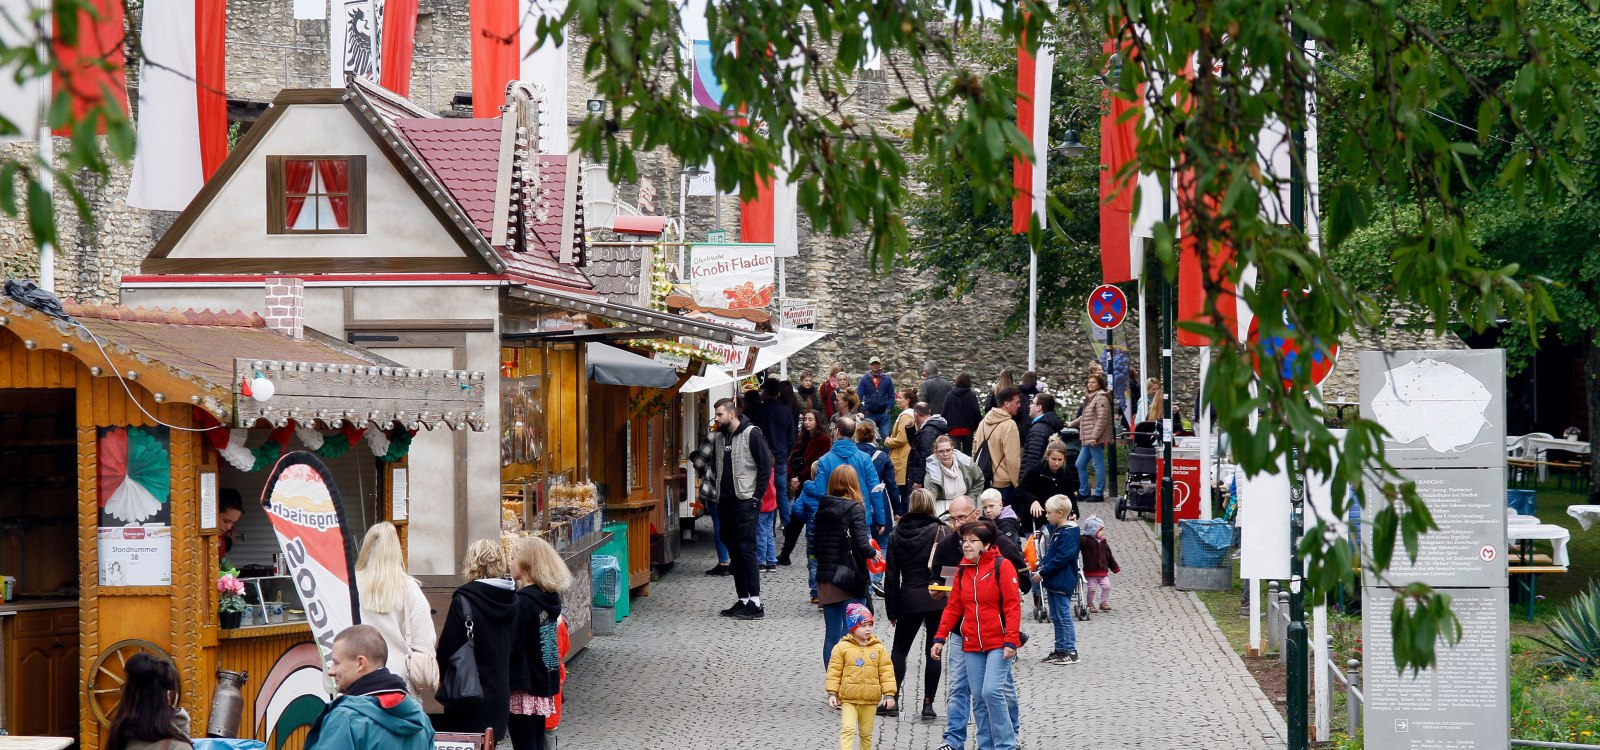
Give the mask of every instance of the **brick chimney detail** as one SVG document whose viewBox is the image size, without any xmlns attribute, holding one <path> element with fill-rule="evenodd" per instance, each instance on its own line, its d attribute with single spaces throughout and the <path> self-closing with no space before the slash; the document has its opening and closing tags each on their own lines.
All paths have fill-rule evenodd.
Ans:
<svg viewBox="0 0 1600 750">
<path fill-rule="evenodd" d="M 265 282 L 265 306 L 263 316 L 268 328 L 297 340 L 303 339 L 304 331 L 303 313 L 304 299 L 303 279 L 296 277 L 266 277 Z"/>
</svg>

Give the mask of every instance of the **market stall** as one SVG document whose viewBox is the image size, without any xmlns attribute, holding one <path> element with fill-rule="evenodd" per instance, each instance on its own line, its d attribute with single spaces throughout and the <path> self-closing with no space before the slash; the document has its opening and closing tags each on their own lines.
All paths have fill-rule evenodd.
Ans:
<svg viewBox="0 0 1600 750">
<path fill-rule="evenodd" d="M 239 729 L 241 736 L 298 735 L 299 724 L 264 694 L 276 689 L 285 699 L 320 692 L 321 682 L 275 680 L 287 656 L 309 648 L 316 675 L 321 671 L 294 587 L 272 576 L 272 555 L 249 528 L 261 515 L 259 478 L 285 450 L 309 450 L 321 455 L 347 489 L 344 506 L 356 534 L 380 519 L 404 528 L 408 517 L 407 460 L 412 433 L 483 428 L 483 373 L 415 370 L 309 331 L 273 328 L 258 315 L 67 305 L 61 318 L 0 297 L 0 471 L 9 479 L 0 494 L 0 569 L 16 579 L 12 597 L 0 609 L 5 668 L 0 690 L 5 732 L 76 737 L 83 747 L 95 747 L 118 695 L 121 665 L 136 650 L 170 656 L 182 673 L 184 707 L 203 729 L 219 670 L 255 674 L 242 688 L 247 708 Z M 247 624 L 225 629 L 216 586 L 226 528 L 235 520 L 233 554 L 247 578 L 253 612 Z M 244 498 L 239 516 L 224 509 L 228 489 Z"/>
</svg>

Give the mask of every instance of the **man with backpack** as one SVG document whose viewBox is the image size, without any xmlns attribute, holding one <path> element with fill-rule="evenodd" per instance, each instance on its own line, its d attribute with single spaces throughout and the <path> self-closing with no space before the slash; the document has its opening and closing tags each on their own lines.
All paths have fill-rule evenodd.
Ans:
<svg viewBox="0 0 1600 750">
<path fill-rule="evenodd" d="M 1016 387 L 1005 387 L 996 394 L 995 405 L 985 416 L 974 434 L 974 459 L 983 473 L 988 486 L 999 490 L 1007 505 L 1021 479 L 1020 467 L 1022 455 L 1020 434 L 1015 419 L 1022 403 L 1021 392 Z"/>
</svg>

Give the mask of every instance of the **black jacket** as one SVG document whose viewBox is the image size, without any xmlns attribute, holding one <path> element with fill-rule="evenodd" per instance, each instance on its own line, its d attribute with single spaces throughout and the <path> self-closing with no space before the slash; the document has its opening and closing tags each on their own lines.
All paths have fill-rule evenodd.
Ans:
<svg viewBox="0 0 1600 750">
<path fill-rule="evenodd" d="M 817 581 L 838 586 L 853 597 L 865 597 L 868 593 L 869 578 L 866 562 L 875 556 L 865 521 L 865 510 L 861 502 L 825 495 L 820 501 L 815 522 L 814 546 L 817 563 Z M 855 572 L 849 586 L 839 585 L 838 570 L 847 566 Z"/>
<path fill-rule="evenodd" d="M 1057 436 L 1064 425 L 1059 416 L 1052 410 L 1044 413 L 1023 431 L 1025 437 L 1020 469 L 1024 478 L 1033 466 L 1041 462 L 1051 439 Z"/>
<path fill-rule="evenodd" d="M 780 400 L 763 400 L 747 411 L 746 415 L 766 439 L 769 448 L 774 456 L 785 457 L 790 456 L 798 430 L 797 421 L 792 411 Z"/>
<path fill-rule="evenodd" d="M 1028 386 L 1018 382 L 1017 387 L 1022 399 L 1019 410 L 1014 418 L 1018 425 L 1020 435 L 1027 435 L 1029 424 L 1031 419 L 1029 415 L 1033 400 L 1040 392 L 1037 386 Z"/>
<path fill-rule="evenodd" d="M 939 543 L 934 554 L 934 569 L 932 573 L 937 578 L 943 567 L 958 567 L 962 560 L 962 555 L 959 534 L 952 533 Z M 1001 535 L 996 538 L 995 546 L 999 549 L 1001 556 L 1010 561 L 1017 571 L 1027 571 L 1027 566 L 1020 547 L 1008 537 Z M 1019 574 L 1019 586 L 1022 592 L 1027 593 L 1032 588 L 1029 575 Z M 943 578 L 938 579 L 943 583 L 947 583 Z"/>
<path fill-rule="evenodd" d="M 937 541 L 953 534 L 945 524 L 926 514 L 912 513 L 902 517 L 890 537 L 886 554 L 887 569 L 884 584 L 884 601 L 886 618 L 896 620 L 901 615 L 913 615 L 943 609 L 946 601 L 932 598 L 927 588 L 934 576 L 928 567 L 931 552 Z"/>
<path fill-rule="evenodd" d="M 517 618 L 515 639 L 513 645 L 511 671 L 511 690 L 522 691 L 537 697 L 552 697 L 560 693 L 560 675 L 559 652 L 552 653 L 555 663 L 553 667 L 545 662 L 543 631 L 547 626 L 553 640 L 557 620 L 561 614 L 562 604 L 561 595 L 535 586 L 526 586 L 518 590 L 516 597 Z"/>
<path fill-rule="evenodd" d="M 1029 508 L 1032 502 L 1036 501 L 1042 504 L 1051 496 L 1059 494 L 1074 498 L 1078 490 L 1078 478 L 1075 468 L 1065 462 L 1059 472 L 1049 472 L 1048 461 L 1040 460 L 1023 478 L 1018 490 L 1023 509 Z"/>
<path fill-rule="evenodd" d="M 952 383 L 941 376 L 935 375 L 923 381 L 919 389 L 919 400 L 927 404 L 932 414 L 942 414 L 946 398 L 953 387 Z"/>
<path fill-rule="evenodd" d="M 467 641 L 463 602 L 469 606 L 473 622 L 474 652 L 484 696 L 481 700 L 445 705 L 441 731 L 478 732 L 493 728 L 496 738 L 505 736 L 509 712 L 510 686 L 510 668 L 515 641 L 516 619 L 516 592 L 508 586 L 504 588 L 484 581 L 471 581 L 458 588 L 453 595 L 436 650 L 441 675 L 445 674 L 450 657 Z"/>
<path fill-rule="evenodd" d="M 907 463 L 907 471 L 906 484 L 925 485 L 926 460 L 933 455 L 934 445 L 937 438 L 947 433 L 949 429 L 947 421 L 940 414 L 932 414 L 916 432 Z"/>
<path fill-rule="evenodd" d="M 964 436 L 970 436 L 982 420 L 983 413 L 980 409 L 977 397 L 971 388 L 955 387 L 948 393 L 942 413 L 951 431 L 964 428 L 967 432 Z"/>
</svg>

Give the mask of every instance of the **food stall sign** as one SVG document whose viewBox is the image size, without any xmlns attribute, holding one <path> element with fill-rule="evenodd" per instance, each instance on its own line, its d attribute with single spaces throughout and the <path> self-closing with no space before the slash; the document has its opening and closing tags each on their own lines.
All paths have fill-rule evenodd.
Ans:
<svg viewBox="0 0 1600 750">
<path fill-rule="evenodd" d="M 781 328 L 815 330 L 817 320 L 818 306 L 814 300 L 790 299 L 780 299 L 778 303 L 779 311 L 779 320 Z"/>
<path fill-rule="evenodd" d="M 696 305 L 705 308 L 745 309 L 769 307 L 776 294 L 775 271 L 775 246 L 769 243 L 731 243 L 727 244 L 699 244 L 692 246 L 690 254 L 691 295 Z"/>
</svg>

